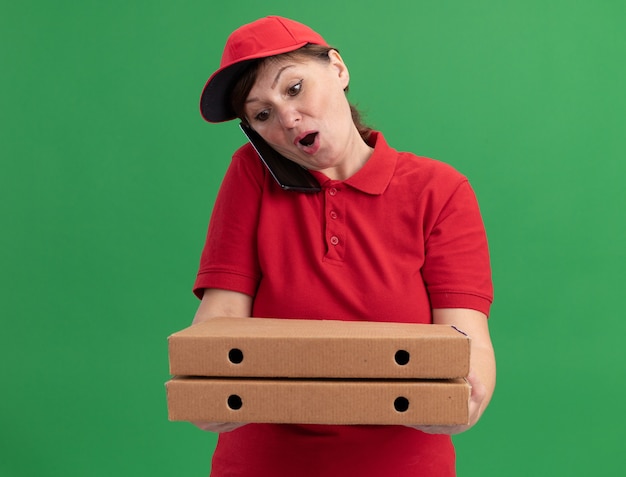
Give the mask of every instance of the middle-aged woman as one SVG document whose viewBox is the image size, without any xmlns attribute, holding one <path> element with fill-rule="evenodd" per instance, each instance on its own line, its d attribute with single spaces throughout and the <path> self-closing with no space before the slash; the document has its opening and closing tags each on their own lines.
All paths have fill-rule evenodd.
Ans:
<svg viewBox="0 0 626 477">
<path fill-rule="evenodd" d="M 455 452 L 449 435 L 467 430 L 477 422 L 491 399 L 495 384 L 495 360 L 487 323 L 492 299 L 492 284 L 486 235 L 476 199 L 467 179 L 447 164 L 390 148 L 381 133 L 365 127 L 345 96 L 351 77 L 342 57 L 320 35 L 303 24 L 273 15 L 235 29 L 228 39 L 219 69 L 209 78 L 201 98 L 201 115 L 211 123 L 238 118 L 290 161 L 304 167 L 320 185 L 317 192 L 287 191 L 279 186 L 249 143 L 235 151 L 216 200 L 194 289 L 201 302 L 194 321 L 199 322 L 220 316 L 292 318 L 436 323 L 454 325 L 471 336 L 470 425 L 452 427 L 296 425 L 195 423 L 201 428 L 220 433 L 212 464 L 213 476 L 360 476 L 455 476 Z"/>
</svg>

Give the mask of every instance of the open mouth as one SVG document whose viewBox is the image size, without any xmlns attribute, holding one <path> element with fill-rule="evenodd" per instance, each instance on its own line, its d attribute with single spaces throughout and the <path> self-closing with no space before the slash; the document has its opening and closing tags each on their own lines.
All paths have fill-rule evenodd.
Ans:
<svg viewBox="0 0 626 477">
<path fill-rule="evenodd" d="M 298 141 L 302 146 L 307 147 L 311 146 L 314 143 L 318 133 L 312 133 L 308 134 Z"/>
</svg>

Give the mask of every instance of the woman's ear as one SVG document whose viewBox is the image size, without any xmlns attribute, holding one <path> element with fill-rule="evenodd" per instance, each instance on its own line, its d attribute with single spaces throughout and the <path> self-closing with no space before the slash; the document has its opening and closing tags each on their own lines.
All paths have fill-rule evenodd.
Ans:
<svg viewBox="0 0 626 477">
<path fill-rule="evenodd" d="M 337 50 L 332 49 L 328 52 L 328 56 L 330 61 L 330 66 L 337 71 L 338 78 L 344 90 L 348 88 L 349 82 L 349 71 L 345 63 Z"/>
</svg>

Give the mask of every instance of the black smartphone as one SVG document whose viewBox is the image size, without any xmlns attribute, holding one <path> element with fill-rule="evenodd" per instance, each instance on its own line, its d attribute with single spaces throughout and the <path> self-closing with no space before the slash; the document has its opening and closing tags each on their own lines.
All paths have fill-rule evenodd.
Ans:
<svg viewBox="0 0 626 477">
<path fill-rule="evenodd" d="M 273 177 L 283 190 L 302 192 L 308 192 L 312 193 L 321 191 L 321 187 L 316 179 L 308 170 L 296 163 L 286 158 L 275 150 L 255 131 L 245 124 L 240 123 L 240 127 L 247 137 L 250 142 Z"/>
</svg>

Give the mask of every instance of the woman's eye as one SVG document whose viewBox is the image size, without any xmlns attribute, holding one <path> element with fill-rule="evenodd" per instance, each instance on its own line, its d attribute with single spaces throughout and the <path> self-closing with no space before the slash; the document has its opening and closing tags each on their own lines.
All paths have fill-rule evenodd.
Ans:
<svg viewBox="0 0 626 477">
<path fill-rule="evenodd" d="M 296 96 L 301 91 L 302 85 L 302 80 L 299 81 L 299 82 L 293 85 L 288 88 L 287 93 L 290 96 Z"/>
<path fill-rule="evenodd" d="M 263 110 L 256 115 L 255 118 L 258 121 L 266 121 L 269 117 L 269 111 L 267 110 Z"/>
</svg>

